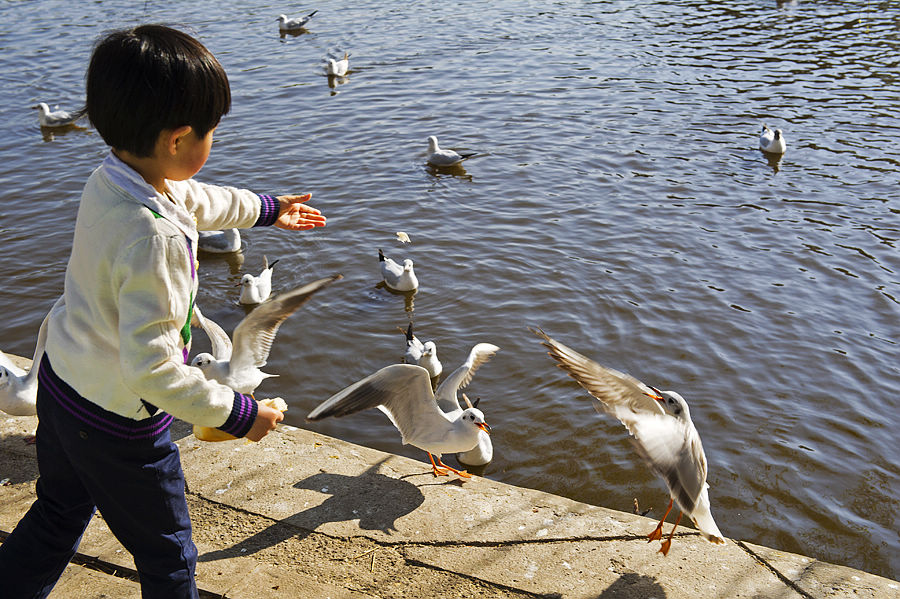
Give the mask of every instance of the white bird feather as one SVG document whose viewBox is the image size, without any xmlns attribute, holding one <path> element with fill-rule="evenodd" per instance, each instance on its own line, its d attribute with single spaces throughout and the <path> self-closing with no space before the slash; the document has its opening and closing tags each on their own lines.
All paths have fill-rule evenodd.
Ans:
<svg viewBox="0 0 900 599">
<path fill-rule="evenodd" d="M 468 408 L 450 416 L 439 408 L 434 396 L 428 371 L 419 366 L 408 364 L 394 364 L 383 368 L 340 391 L 329 398 L 308 414 L 307 420 L 314 421 L 329 417 L 341 417 L 372 408 L 381 409 L 401 433 L 402 443 L 416 446 L 429 454 L 435 475 L 446 474 L 446 469 L 465 477 L 471 476 L 445 465 L 440 460 L 443 453 L 457 453 L 470 450 L 477 445 L 480 431 L 490 432 L 490 427 L 485 423 L 483 414 L 476 408 Z"/>
<path fill-rule="evenodd" d="M 723 536 L 711 515 L 707 480 L 707 462 L 700 438 L 690 417 L 688 405 L 680 395 L 671 391 L 659 391 L 624 373 L 602 366 L 563 344 L 552 339 L 541 330 L 530 329 L 544 340 L 543 345 L 549 349 L 549 355 L 557 361 L 557 365 L 564 370 L 598 400 L 594 406 L 621 421 L 631 434 L 634 447 L 650 469 L 663 479 L 668 488 L 670 496 L 682 512 L 690 517 L 704 538 L 713 543 L 724 543 Z M 657 539 L 668 510 L 656 530 L 650 536 L 651 540 Z M 672 534 L 663 544 L 661 551 L 667 553 Z"/>
<path fill-rule="evenodd" d="M 310 299 L 313 294 L 341 278 L 340 273 L 313 282 L 277 296 L 253 309 L 235 328 L 232 338 L 232 353 L 228 359 L 217 359 L 214 355 L 207 353 L 199 354 L 191 361 L 191 365 L 200 368 L 208 379 L 215 380 L 242 394 L 252 394 L 258 385 L 265 379 L 275 375 L 265 373 L 260 370 L 266 363 L 277 332 L 283 322 Z"/>
</svg>

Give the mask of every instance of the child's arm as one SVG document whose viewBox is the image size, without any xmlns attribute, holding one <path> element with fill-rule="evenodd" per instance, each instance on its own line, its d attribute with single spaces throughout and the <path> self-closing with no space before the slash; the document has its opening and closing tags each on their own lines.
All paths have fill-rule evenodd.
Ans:
<svg viewBox="0 0 900 599">
<path fill-rule="evenodd" d="M 258 402 L 258 410 L 256 418 L 250 430 L 244 436 L 253 441 L 259 441 L 272 430 L 274 430 L 278 422 L 283 420 L 283 412 L 277 409 L 270 407 L 262 402 Z"/>
<path fill-rule="evenodd" d="M 311 194 L 278 196 L 279 206 L 279 214 L 274 224 L 277 227 L 288 230 L 307 230 L 319 226 L 325 226 L 326 218 L 319 210 L 305 204 L 311 197 Z"/>
<path fill-rule="evenodd" d="M 185 198 L 186 208 L 194 215 L 199 230 L 212 230 L 228 228 L 245 228 L 274 225 L 287 230 L 306 230 L 325 225 L 325 218 L 319 210 L 305 204 L 310 198 L 312 194 L 278 196 L 259 195 L 248 190 L 229 187 L 222 187 L 201 183 L 194 180 L 169 182 L 170 187 Z"/>
</svg>

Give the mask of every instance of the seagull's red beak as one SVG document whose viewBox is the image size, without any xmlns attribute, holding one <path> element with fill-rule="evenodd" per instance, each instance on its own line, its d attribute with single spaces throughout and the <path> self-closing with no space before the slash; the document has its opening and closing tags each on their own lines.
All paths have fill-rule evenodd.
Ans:
<svg viewBox="0 0 900 599">
<path fill-rule="evenodd" d="M 490 435 L 491 431 L 491 427 L 486 423 L 482 422 L 483 423 L 476 423 L 476 426 L 485 432 Z"/>
<path fill-rule="evenodd" d="M 654 387 L 650 387 L 653 393 L 644 393 L 644 394 L 661 403 L 665 402 L 664 396 L 663 398 L 660 391 Z"/>
</svg>

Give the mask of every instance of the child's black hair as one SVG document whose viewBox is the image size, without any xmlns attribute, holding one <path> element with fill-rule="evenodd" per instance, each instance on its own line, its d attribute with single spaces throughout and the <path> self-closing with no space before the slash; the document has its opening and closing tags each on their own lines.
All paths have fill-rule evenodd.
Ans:
<svg viewBox="0 0 900 599">
<path fill-rule="evenodd" d="M 133 28 L 115 31 L 102 38 L 95 46 L 87 73 L 86 111 L 91 122 L 108 145 L 115 149 L 127 151 L 139 157 L 152 156 L 160 131 L 190 125 L 197 136 L 204 137 L 230 109 L 231 97 L 229 82 L 223 68 L 213 55 L 199 41 L 180 31 L 161 25 L 144 25 Z"/>
</svg>

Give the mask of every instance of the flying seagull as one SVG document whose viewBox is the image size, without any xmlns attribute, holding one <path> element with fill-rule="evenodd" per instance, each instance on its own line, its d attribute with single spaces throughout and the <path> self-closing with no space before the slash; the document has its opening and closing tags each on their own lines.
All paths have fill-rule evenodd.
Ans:
<svg viewBox="0 0 900 599">
<path fill-rule="evenodd" d="M 252 395 L 257 386 L 266 378 L 273 376 L 260 370 L 266 363 L 277 332 L 283 322 L 310 299 L 313 294 L 341 278 L 339 273 L 299 287 L 277 296 L 253 309 L 236 327 L 232 337 L 233 349 L 230 356 L 226 358 L 207 353 L 200 353 L 191 361 L 191 365 L 200 368 L 208 379 L 215 380 L 240 393 Z M 227 345 L 224 341 L 220 341 L 218 347 L 214 341 L 212 350 L 223 356 L 227 355 L 227 350 L 223 350 Z"/>
<path fill-rule="evenodd" d="M 673 502 L 677 502 L 680 513 L 667 539 L 661 543 L 660 553 L 667 554 L 675 531 L 683 514 L 687 514 L 697 527 L 704 538 L 713 543 L 724 544 L 724 539 L 711 514 L 707 481 L 707 463 L 700 438 L 691 420 L 688 405 L 680 395 L 672 391 L 659 391 L 624 373 L 602 366 L 545 334 L 542 330 L 529 329 L 544 340 L 543 344 L 557 364 L 599 401 L 595 407 L 620 420 L 630 432 L 635 449 L 651 469 L 665 481 L 670 494 L 669 506 L 656 528 L 648 536 L 649 541 L 661 539 L 663 524 L 672 508 Z"/>
</svg>

